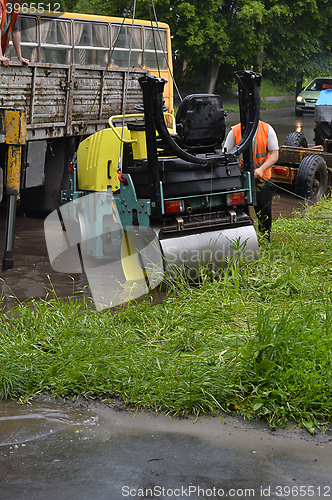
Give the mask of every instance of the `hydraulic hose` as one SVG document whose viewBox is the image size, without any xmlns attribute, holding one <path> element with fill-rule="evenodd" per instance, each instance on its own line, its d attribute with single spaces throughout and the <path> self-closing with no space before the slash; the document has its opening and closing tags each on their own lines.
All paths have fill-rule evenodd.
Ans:
<svg viewBox="0 0 332 500">
<path fill-rule="evenodd" d="M 141 81 L 148 78 L 150 82 L 144 81 L 149 85 L 152 98 L 153 113 L 155 122 L 155 127 L 164 143 L 174 154 L 185 161 L 198 164 L 205 166 L 218 163 L 224 163 L 225 164 L 236 161 L 239 156 L 248 146 L 252 140 L 257 129 L 259 118 L 259 87 L 261 75 L 250 71 L 236 73 L 239 83 L 239 89 L 242 84 L 241 92 L 245 92 L 245 100 L 248 113 L 248 118 L 245 124 L 245 130 L 242 138 L 238 145 L 228 152 L 224 152 L 217 154 L 212 154 L 206 157 L 191 154 L 184 150 L 174 141 L 169 133 L 164 119 L 162 95 L 165 83 L 164 79 L 153 77 L 142 77 Z M 251 84 L 252 89 L 250 89 L 248 84 Z"/>
</svg>

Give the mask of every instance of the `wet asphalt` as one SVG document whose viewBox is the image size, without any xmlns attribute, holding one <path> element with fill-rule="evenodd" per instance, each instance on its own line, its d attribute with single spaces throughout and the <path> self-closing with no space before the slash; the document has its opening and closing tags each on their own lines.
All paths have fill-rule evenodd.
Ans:
<svg viewBox="0 0 332 500">
<path fill-rule="evenodd" d="M 330 498 L 332 494 L 332 434 L 310 436 L 307 431 L 296 429 L 270 431 L 265 423 L 244 421 L 235 415 L 177 419 L 140 412 L 135 415 L 109 407 L 106 403 L 80 400 L 66 403 L 48 401 L 46 397 L 27 405 L 18 405 L 12 402 L 0 402 L 0 421 L 1 435 L 0 454 L 1 500 L 45 500 L 72 499 L 79 495 L 82 500 L 119 500 L 123 498 L 163 499 L 246 498 Z"/>
</svg>

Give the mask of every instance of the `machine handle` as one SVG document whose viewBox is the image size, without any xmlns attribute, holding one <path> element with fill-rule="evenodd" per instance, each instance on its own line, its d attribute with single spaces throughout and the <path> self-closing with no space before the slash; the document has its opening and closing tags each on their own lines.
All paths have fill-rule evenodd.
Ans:
<svg viewBox="0 0 332 500">
<path fill-rule="evenodd" d="M 109 118 L 109 125 L 119 140 L 123 142 L 124 143 L 135 143 L 138 141 L 135 139 L 124 139 L 119 133 L 113 123 L 113 120 L 118 120 L 123 119 L 123 115 L 114 115 Z M 144 114 L 140 113 L 141 114 L 133 114 L 125 115 L 126 118 L 140 117 L 144 117 Z"/>
<path fill-rule="evenodd" d="M 117 137 L 121 142 L 121 139 L 123 143 L 137 143 L 137 139 L 127 139 L 121 138 L 121 136 L 117 130 L 113 123 L 113 120 L 121 120 L 123 119 L 123 115 L 114 115 L 109 118 L 109 125 Z M 171 123 L 168 128 L 169 128 L 171 133 L 174 134 L 176 133 L 176 126 L 175 119 L 174 115 L 168 112 L 164 112 L 164 116 L 168 118 L 170 118 Z M 127 118 L 144 118 L 144 113 L 139 113 L 137 114 L 132 114 L 124 115 L 126 119 Z"/>
</svg>

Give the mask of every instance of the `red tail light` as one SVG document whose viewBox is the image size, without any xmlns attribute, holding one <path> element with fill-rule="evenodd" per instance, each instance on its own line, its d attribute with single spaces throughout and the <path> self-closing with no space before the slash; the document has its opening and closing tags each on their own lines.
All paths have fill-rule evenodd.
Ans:
<svg viewBox="0 0 332 500">
<path fill-rule="evenodd" d="M 184 200 L 172 200 L 170 201 L 165 201 L 165 212 L 168 213 L 174 213 L 183 212 L 185 211 L 185 207 Z"/>
<path fill-rule="evenodd" d="M 273 172 L 275 175 L 279 175 L 286 176 L 289 174 L 289 168 L 287 167 L 273 167 Z"/>
<path fill-rule="evenodd" d="M 226 204 L 229 206 L 236 205 L 240 205 L 245 204 L 245 193 L 243 192 L 239 192 L 235 193 L 229 194 L 226 196 Z"/>
</svg>

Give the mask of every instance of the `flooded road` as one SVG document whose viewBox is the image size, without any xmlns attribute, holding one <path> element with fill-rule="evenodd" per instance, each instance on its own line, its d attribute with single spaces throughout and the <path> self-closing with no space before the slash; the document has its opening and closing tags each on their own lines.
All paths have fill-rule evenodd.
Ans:
<svg viewBox="0 0 332 500">
<path fill-rule="evenodd" d="M 294 112 L 294 107 L 283 108 L 270 110 L 262 110 L 260 113 L 260 119 L 272 125 L 277 134 L 280 146 L 283 145 L 288 134 L 295 131 L 303 132 L 306 136 L 309 144 L 314 144 L 314 134 L 313 129 L 315 125 L 313 114 L 305 114 L 301 117 L 297 117 Z M 239 113 L 229 113 L 226 119 L 226 135 L 231 127 L 232 126 L 239 122 Z"/>
<path fill-rule="evenodd" d="M 332 498 L 332 442 L 331 433 L 312 436 L 306 431 L 297 429 L 270 431 L 265 423 L 243 421 L 235 416 L 227 416 L 224 423 L 221 417 L 201 417 L 195 422 L 192 418 L 176 419 L 140 412 L 134 417 L 124 411 L 118 411 L 107 403 L 88 402 L 81 400 L 74 402 L 54 402 L 42 397 L 30 404 L 20 405 L 10 401 L 0 401 L 0 500 L 71 500 L 78 496 L 83 500 L 118 500 L 125 498 L 166 499 L 187 498 L 288 498 L 301 497 L 305 499 Z M 7 296 L 8 309 L 17 299 L 23 301 L 30 297 L 43 297 L 53 292 L 64 297 L 86 288 L 87 280 L 84 274 L 68 275 L 53 271 L 48 260 L 44 235 L 44 219 L 30 218 L 19 212 L 16 223 L 14 261 L 14 270 L 0 272 L 1 281 L 0 288 Z M 313 117 L 296 118 L 291 108 L 261 112 L 261 119 L 274 125 L 281 145 L 289 133 L 300 128 L 312 142 Z M 278 191 L 273 204 L 273 217 L 289 216 L 294 208 L 300 208 L 301 202 L 290 194 Z M 5 212 L 0 214 L 0 251 L 4 251 Z M 228 128 L 238 121 L 238 115 L 230 114 L 227 118 Z"/>
<path fill-rule="evenodd" d="M 31 297 L 36 298 L 43 298 L 54 291 L 58 296 L 63 297 L 71 295 L 76 291 L 82 290 L 88 282 L 84 274 L 76 274 L 71 276 L 54 271 L 51 266 L 48 257 L 44 232 L 44 218 L 39 218 L 27 217 L 18 210 L 16 221 L 15 234 L 14 261 L 14 269 L 0 272 L 0 289 L 6 296 L 6 301 L 7 307 L 14 303 L 16 299 L 23 301 Z M 4 240 L 5 230 L 5 210 L 0 213 L 0 249 L 2 249 L 1 260 L 3 257 Z"/>
</svg>

